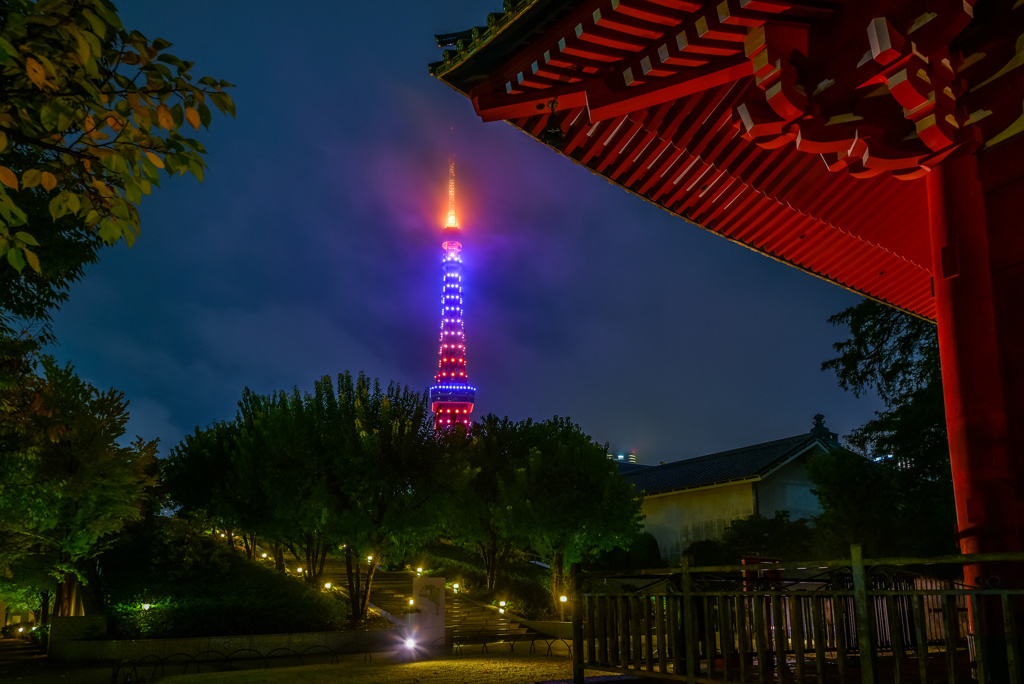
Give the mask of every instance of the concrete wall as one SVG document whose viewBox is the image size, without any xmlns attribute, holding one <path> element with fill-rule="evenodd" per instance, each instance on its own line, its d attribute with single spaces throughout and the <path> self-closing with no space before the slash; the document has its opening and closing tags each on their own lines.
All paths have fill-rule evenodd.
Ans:
<svg viewBox="0 0 1024 684">
<path fill-rule="evenodd" d="M 373 632 L 319 632 L 288 634 L 272 634 L 180 639 L 100 640 L 49 640 L 48 658 L 53 661 L 76 662 L 101 661 L 105 662 L 134 661 L 153 655 L 163 658 L 177 654 L 192 656 L 209 651 L 216 651 L 227 656 L 237 651 L 250 650 L 263 654 L 268 654 L 278 648 L 287 648 L 300 653 L 313 646 L 324 646 L 345 653 L 357 653 L 390 651 L 400 647 L 400 633 L 397 629 Z M 66 618 L 72 620 L 81 618 Z"/>
<path fill-rule="evenodd" d="M 818 499 L 812 492 L 813 485 L 807 477 L 804 465 L 805 457 L 801 457 L 787 464 L 771 474 L 764 480 L 757 483 L 757 512 L 767 518 L 774 517 L 776 511 L 789 511 L 791 520 L 802 518 L 810 518 L 819 514 L 821 510 Z"/>
<path fill-rule="evenodd" d="M 645 497 L 643 503 L 644 527 L 657 540 L 663 561 L 668 564 L 674 564 L 688 545 L 696 540 L 720 538 L 731 521 L 749 516 L 755 513 L 753 482 L 734 484 L 675 492 Z"/>
</svg>

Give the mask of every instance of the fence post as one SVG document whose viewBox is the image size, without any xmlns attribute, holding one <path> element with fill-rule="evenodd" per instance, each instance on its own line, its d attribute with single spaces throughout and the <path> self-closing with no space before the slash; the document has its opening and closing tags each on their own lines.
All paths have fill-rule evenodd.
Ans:
<svg viewBox="0 0 1024 684">
<path fill-rule="evenodd" d="M 690 571 L 691 557 L 684 555 L 681 562 L 681 587 L 682 591 L 681 624 L 684 642 L 684 653 L 687 682 L 693 684 L 696 680 L 697 673 L 696 669 L 697 661 L 697 629 L 692 598 L 692 579 Z"/>
<path fill-rule="evenodd" d="M 571 606 L 572 616 L 572 648 L 573 680 L 574 684 L 584 684 L 583 625 L 584 602 L 582 588 L 580 563 L 570 564 L 570 575 L 572 602 Z"/>
<path fill-rule="evenodd" d="M 871 636 L 872 620 L 861 545 L 854 543 L 851 547 L 851 568 L 853 577 L 855 618 L 857 629 L 857 635 L 862 684 L 875 684 L 875 657 L 873 640 Z"/>
</svg>

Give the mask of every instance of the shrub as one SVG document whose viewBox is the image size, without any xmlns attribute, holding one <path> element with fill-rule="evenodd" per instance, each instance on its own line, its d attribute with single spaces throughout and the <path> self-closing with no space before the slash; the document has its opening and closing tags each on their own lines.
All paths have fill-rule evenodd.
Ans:
<svg viewBox="0 0 1024 684">
<path fill-rule="evenodd" d="M 303 582 L 250 562 L 209 538 L 196 538 L 192 532 L 184 533 L 181 521 L 155 518 L 146 527 L 126 537 L 101 559 L 107 613 L 111 635 L 120 638 L 152 638 L 208 636 L 333 630 L 343 628 L 347 603 L 335 592 L 323 593 Z M 180 557 L 188 562 L 176 563 L 174 551 L 184 541 L 188 544 Z"/>
</svg>

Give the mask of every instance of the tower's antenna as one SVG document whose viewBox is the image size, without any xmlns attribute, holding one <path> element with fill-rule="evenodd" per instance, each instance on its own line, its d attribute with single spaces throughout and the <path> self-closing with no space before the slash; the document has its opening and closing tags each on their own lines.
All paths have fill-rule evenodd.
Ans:
<svg viewBox="0 0 1024 684">
<path fill-rule="evenodd" d="M 448 210 L 446 227 L 458 228 L 458 223 L 455 210 L 455 162 L 454 153 L 452 153 L 449 158 L 448 198 Z"/>
</svg>

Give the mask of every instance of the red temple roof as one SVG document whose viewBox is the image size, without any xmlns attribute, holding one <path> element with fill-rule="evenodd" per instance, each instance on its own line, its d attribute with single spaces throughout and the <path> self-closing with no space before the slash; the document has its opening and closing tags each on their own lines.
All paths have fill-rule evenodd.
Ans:
<svg viewBox="0 0 1024 684">
<path fill-rule="evenodd" d="M 439 44 L 451 46 L 430 72 L 469 97 L 483 120 L 504 120 L 613 182 L 703 228 L 836 283 L 925 317 L 935 318 L 925 174 L 958 147 L 993 155 L 1020 143 L 1024 89 L 1015 37 L 1024 34 L 1024 9 L 1011 9 L 1011 3 L 978 2 L 977 17 L 970 0 L 918 0 L 914 2 L 743 0 L 505 0 L 505 12 L 487 17 L 487 26 L 438 37 Z"/>
</svg>

